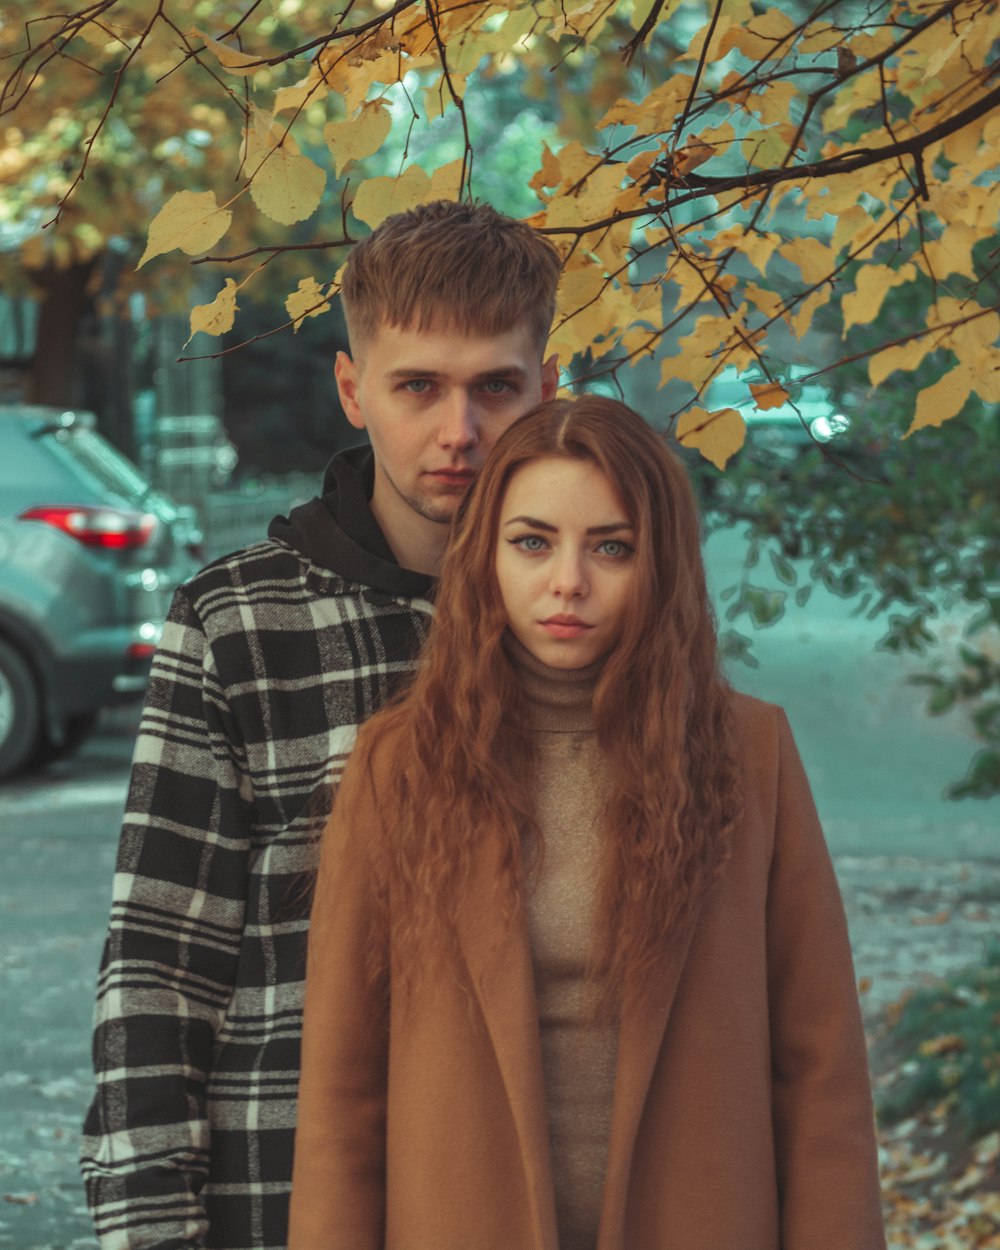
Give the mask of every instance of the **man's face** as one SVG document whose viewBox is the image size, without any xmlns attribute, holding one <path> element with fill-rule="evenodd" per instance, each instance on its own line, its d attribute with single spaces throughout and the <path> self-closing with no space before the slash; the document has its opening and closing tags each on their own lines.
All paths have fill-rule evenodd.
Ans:
<svg viewBox="0 0 1000 1250">
<path fill-rule="evenodd" d="M 494 337 L 472 337 L 456 329 L 405 329 L 383 325 L 359 352 L 357 361 L 339 352 L 335 370 L 341 401 L 350 424 L 367 430 L 377 461 L 372 510 L 397 554 L 417 530 L 449 524 L 463 494 L 501 433 L 536 403 L 554 396 L 559 381 L 555 356 L 542 363 L 528 328 L 520 326 Z M 443 543 L 445 534 L 439 529 L 424 534 L 431 542 Z"/>
</svg>

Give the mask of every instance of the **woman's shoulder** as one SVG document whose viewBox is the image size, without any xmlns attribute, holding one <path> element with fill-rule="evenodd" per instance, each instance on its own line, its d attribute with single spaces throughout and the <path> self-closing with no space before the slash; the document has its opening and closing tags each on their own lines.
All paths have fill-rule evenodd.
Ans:
<svg viewBox="0 0 1000 1250">
<path fill-rule="evenodd" d="M 794 742 L 786 714 L 782 706 L 736 691 L 731 691 L 731 705 L 736 749 L 749 773 L 758 777 L 769 776 L 779 768 L 783 757 L 790 748 L 794 751 Z"/>
<path fill-rule="evenodd" d="M 410 718 L 404 705 L 391 704 L 376 713 L 359 728 L 355 744 L 345 772 L 353 772 L 356 776 L 361 770 L 370 776 L 378 789 L 388 774 L 396 774 L 405 767 L 411 748 L 412 736 L 409 732 Z"/>
<path fill-rule="evenodd" d="M 732 689 L 730 696 L 734 724 L 739 735 L 752 738 L 762 733 L 777 733 L 780 725 L 786 720 L 783 708 L 778 705 Z"/>
</svg>

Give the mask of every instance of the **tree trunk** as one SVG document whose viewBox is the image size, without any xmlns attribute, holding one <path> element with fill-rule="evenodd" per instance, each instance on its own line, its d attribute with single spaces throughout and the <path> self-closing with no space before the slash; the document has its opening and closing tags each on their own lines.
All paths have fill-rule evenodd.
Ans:
<svg viewBox="0 0 1000 1250">
<path fill-rule="evenodd" d="M 41 293 L 35 350 L 29 374 L 26 399 L 31 403 L 71 408 L 75 401 L 75 378 L 74 367 L 81 319 L 86 308 L 88 283 L 97 261 L 96 257 L 83 262 L 75 262 L 63 268 L 50 264 L 41 269 L 32 271 L 32 279 Z"/>
</svg>

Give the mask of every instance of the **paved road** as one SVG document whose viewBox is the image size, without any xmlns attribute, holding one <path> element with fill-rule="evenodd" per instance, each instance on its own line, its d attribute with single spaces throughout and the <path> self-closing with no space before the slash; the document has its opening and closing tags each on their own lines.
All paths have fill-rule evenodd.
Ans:
<svg viewBox="0 0 1000 1250">
<path fill-rule="evenodd" d="M 94 1245 L 80 1187 L 76 1159 L 81 1114 L 90 1093 L 89 1034 L 95 979 L 109 904 L 111 875 L 132 739 L 129 721 L 118 719 L 73 762 L 65 761 L 41 777 L 6 785 L 0 792 L 0 856 L 5 867 L 0 879 L 0 995 L 5 1023 L 0 1035 L 0 1245 L 6 1250 L 83 1250 Z"/>
</svg>

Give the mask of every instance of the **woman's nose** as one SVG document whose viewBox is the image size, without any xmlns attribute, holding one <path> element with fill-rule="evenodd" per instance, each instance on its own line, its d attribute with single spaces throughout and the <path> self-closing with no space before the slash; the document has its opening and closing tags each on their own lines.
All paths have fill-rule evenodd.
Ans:
<svg viewBox="0 0 1000 1250">
<path fill-rule="evenodd" d="M 556 559 L 552 569 L 551 588 L 554 594 L 564 598 L 574 598 L 583 596 L 587 590 L 587 579 L 583 561 L 576 553 L 561 553 Z"/>
</svg>

